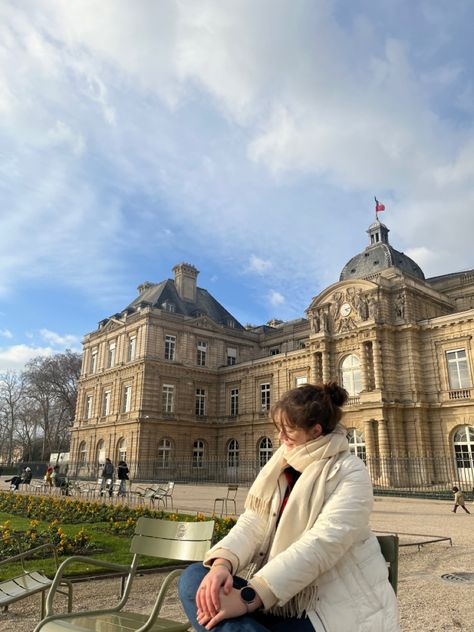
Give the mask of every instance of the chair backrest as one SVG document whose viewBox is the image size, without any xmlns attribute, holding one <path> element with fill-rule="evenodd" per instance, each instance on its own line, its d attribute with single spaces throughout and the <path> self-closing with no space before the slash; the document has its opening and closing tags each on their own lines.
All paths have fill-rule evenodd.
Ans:
<svg viewBox="0 0 474 632">
<path fill-rule="evenodd" d="M 235 499 L 238 489 L 238 485 L 228 485 L 227 494 L 227 499 Z"/>
<path fill-rule="evenodd" d="M 170 495 L 169 496 L 173 494 L 175 483 L 174 481 L 169 481 L 168 484 L 166 492 L 166 495 Z"/>
<path fill-rule="evenodd" d="M 131 545 L 131 553 L 182 561 L 201 561 L 211 546 L 214 525 L 214 521 L 192 522 L 178 522 L 141 517 L 138 521 Z"/>
<path fill-rule="evenodd" d="M 384 557 L 388 567 L 389 577 L 389 581 L 395 592 L 397 592 L 398 574 L 399 537 L 396 535 L 379 535 L 377 537 L 383 557 Z"/>
</svg>

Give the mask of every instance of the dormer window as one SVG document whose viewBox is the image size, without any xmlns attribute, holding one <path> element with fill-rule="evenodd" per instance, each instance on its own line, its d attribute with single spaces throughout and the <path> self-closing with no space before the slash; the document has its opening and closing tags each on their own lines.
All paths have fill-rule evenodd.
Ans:
<svg viewBox="0 0 474 632">
<path fill-rule="evenodd" d="M 226 323 L 227 327 L 231 328 L 235 328 L 235 323 L 233 319 L 227 319 Z"/>
<path fill-rule="evenodd" d="M 175 304 L 169 301 L 166 301 L 162 303 L 161 308 L 165 311 L 172 313 L 176 312 L 175 311 Z"/>
<path fill-rule="evenodd" d="M 269 351 L 270 356 L 274 356 L 280 354 L 280 347 L 271 347 Z"/>
</svg>

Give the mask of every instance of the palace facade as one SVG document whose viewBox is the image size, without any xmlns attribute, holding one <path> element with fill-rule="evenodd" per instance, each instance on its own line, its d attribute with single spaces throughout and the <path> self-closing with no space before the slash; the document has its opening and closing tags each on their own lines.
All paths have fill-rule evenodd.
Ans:
<svg viewBox="0 0 474 632">
<path fill-rule="evenodd" d="M 85 336 L 82 372 L 70 451 L 71 467 L 78 475 L 95 473 L 107 455 L 114 461 L 126 458 L 135 476 L 179 480 L 180 468 L 189 467 L 198 471 L 220 461 L 231 475 L 245 462 L 261 466 L 279 443 L 269 415 L 270 406 L 288 389 L 305 383 L 338 380 L 351 394 L 344 418 L 352 450 L 367 461 L 373 480 L 385 476 L 391 485 L 403 485 L 411 462 L 421 464 L 416 471 L 425 485 L 442 480 L 472 480 L 474 437 L 473 369 L 474 297 L 474 269 L 426 279 L 419 265 L 389 244 L 388 228 L 377 219 L 368 229 L 369 245 L 345 265 L 338 281 L 315 296 L 302 318 L 287 322 L 273 321 L 257 327 L 243 327 L 208 291 L 197 286 L 198 269 L 184 262 L 174 267 L 174 279 L 139 285 L 137 297 L 124 309 L 101 321 L 97 329 Z M 409 465 L 385 472 L 386 462 L 394 457 Z"/>
</svg>

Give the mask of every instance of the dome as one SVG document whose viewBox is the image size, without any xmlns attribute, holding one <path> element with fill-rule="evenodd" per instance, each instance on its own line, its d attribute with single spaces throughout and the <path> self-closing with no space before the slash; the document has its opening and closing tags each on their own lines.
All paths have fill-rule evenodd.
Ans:
<svg viewBox="0 0 474 632">
<path fill-rule="evenodd" d="M 370 225 L 367 231 L 369 235 L 369 244 L 363 252 L 351 258 L 344 267 L 340 275 L 340 281 L 354 279 L 366 278 L 383 270 L 392 267 L 399 269 L 402 272 L 423 280 L 425 279 L 424 273 L 415 261 L 403 253 L 398 251 L 389 244 L 388 237 L 389 229 L 377 219 L 375 222 Z"/>
</svg>

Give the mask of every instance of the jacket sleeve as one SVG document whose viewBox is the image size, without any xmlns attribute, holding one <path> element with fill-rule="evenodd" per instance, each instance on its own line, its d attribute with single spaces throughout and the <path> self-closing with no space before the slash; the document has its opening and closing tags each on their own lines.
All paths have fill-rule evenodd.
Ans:
<svg viewBox="0 0 474 632">
<path fill-rule="evenodd" d="M 354 465 L 354 461 L 350 465 L 342 464 L 340 479 L 334 491 L 326 501 L 313 527 L 289 547 L 272 559 L 256 573 L 250 583 L 263 599 L 265 608 L 275 605 L 281 606 L 306 587 L 316 581 L 319 576 L 334 566 L 355 542 L 369 536 L 369 519 L 373 501 L 371 482 L 364 465 Z M 270 603 L 272 593 L 275 601 Z"/>
<path fill-rule="evenodd" d="M 246 567 L 252 560 L 263 542 L 265 531 L 266 521 L 259 516 L 254 512 L 246 510 L 239 518 L 237 522 L 228 534 L 213 547 L 208 552 L 205 556 L 204 561 L 204 566 L 210 566 L 212 561 L 217 558 L 227 559 L 232 565 L 232 571 L 234 575 Z"/>
</svg>

